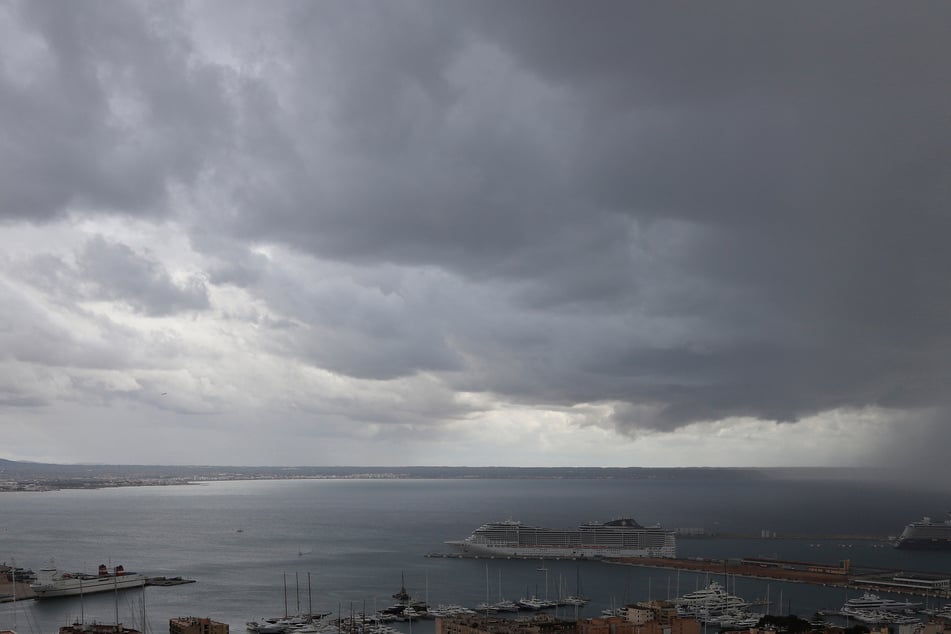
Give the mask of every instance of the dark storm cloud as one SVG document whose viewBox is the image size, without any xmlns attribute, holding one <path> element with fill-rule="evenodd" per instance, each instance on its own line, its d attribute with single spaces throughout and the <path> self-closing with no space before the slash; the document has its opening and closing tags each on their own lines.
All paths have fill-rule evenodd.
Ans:
<svg viewBox="0 0 951 634">
<path fill-rule="evenodd" d="M 343 3 L 205 6 L 206 28 L 186 34 L 173 18 L 156 23 L 130 5 L 93 4 L 100 14 L 22 5 L 18 19 L 41 44 L 37 83 L 0 79 L 2 118 L 25 123 L 6 137 L 5 161 L 22 152 L 0 188 L 5 216 L 46 218 L 63 213 L 69 200 L 136 213 L 159 208 L 171 184 L 181 188 L 194 211 L 175 210 L 193 233 L 193 246 L 215 261 L 208 274 L 213 283 L 240 286 L 299 323 L 274 345 L 337 373 L 381 380 L 431 371 L 457 390 L 494 392 L 511 401 L 542 406 L 615 401 L 618 428 L 670 429 L 698 420 L 748 416 L 788 421 L 831 409 L 877 405 L 892 408 L 942 407 L 951 369 L 949 342 L 951 164 L 951 5 L 936 3 L 571 3 Z M 179 287 L 160 266 L 116 244 L 84 258 L 83 267 L 104 298 L 123 299 L 149 315 L 205 307 L 208 300 L 201 282 Z M 341 276 L 393 266 L 445 271 L 445 279 L 394 283 L 398 300 L 358 280 L 351 289 L 322 285 L 320 279 L 283 281 L 249 245 L 286 244 L 323 262 L 339 262 Z M 147 134 L 135 144 L 115 120 L 124 102 Z M 239 80 L 201 60 L 200 50 L 233 55 Z M 208 37 L 202 50 L 188 38 Z"/>
<path fill-rule="evenodd" d="M 196 64 L 171 5 L 93 2 L 79 8 L 57 1 L 8 3 L 0 18 L 8 20 L 4 47 L 8 52 L 0 79 L 0 118 L 4 123 L 0 136 L 0 218 L 44 220 L 59 216 L 70 206 L 130 213 L 162 213 L 169 185 L 193 182 L 205 165 L 208 149 L 220 146 L 229 118 L 222 92 L 223 79 L 212 67 Z"/>
<path fill-rule="evenodd" d="M 65 315 L 59 315 L 36 303 L 30 295 L 0 280 L 0 360 L 20 362 L 30 367 L 61 367 L 99 370 L 126 369 L 134 366 L 139 355 L 150 364 L 165 356 L 158 342 L 143 341 L 137 332 L 105 318 L 94 318 L 76 307 Z M 46 288 L 60 303 L 72 304 L 76 298 L 69 289 Z M 50 388 L 53 381 L 51 377 L 44 375 L 23 383 Z M 88 320 L 81 335 L 73 326 L 74 321 Z M 75 277 L 64 278 L 74 290 Z M 4 379 L 16 381 L 12 371 Z"/>
<path fill-rule="evenodd" d="M 439 264 L 472 280 L 515 282 L 526 290 L 514 303 L 526 307 L 469 334 L 471 317 L 453 328 L 475 360 L 459 386 L 491 390 L 528 402 L 620 401 L 652 406 L 651 418 L 619 417 L 618 424 L 667 428 L 698 420 L 743 415 L 789 420 L 836 407 L 875 405 L 903 408 L 937 401 L 950 371 L 946 361 L 950 259 L 942 242 L 948 233 L 949 61 L 948 7 L 937 5 L 840 4 L 834 7 L 741 5 L 682 7 L 619 3 L 591 8 L 571 3 L 502 5 L 487 3 L 434 11 L 431 23 L 409 9 L 400 22 L 354 19 L 365 39 L 333 40 L 330 53 L 347 72 L 339 88 L 337 146 L 347 160 L 328 158 L 311 180 L 291 182 L 287 222 L 266 226 L 248 215 L 254 231 L 336 258 Z M 665 222 L 683 223 L 686 237 L 667 254 L 641 242 Z M 644 317 L 686 324 L 682 331 L 657 340 L 636 330 Z M 317 37 L 307 54 L 319 58 L 328 40 Z M 415 64 L 419 47 L 430 47 L 427 65 Z M 298 22 L 300 39 L 319 22 Z M 588 331 L 608 315 L 606 329 Z M 545 321 L 533 308 L 559 317 Z"/>
<path fill-rule="evenodd" d="M 125 302 L 135 310 L 151 316 L 167 315 L 182 311 L 207 309 L 209 305 L 208 291 L 203 280 L 193 275 L 181 282 L 175 281 L 161 263 L 148 254 L 137 253 L 124 244 L 108 242 L 101 237 L 95 237 L 86 244 L 78 259 L 79 277 L 87 285 L 89 297 Z"/>
<path fill-rule="evenodd" d="M 0 407 L 40 407 L 48 404 L 48 401 L 39 397 L 10 395 L 0 394 Z"/>
<path fill-rule="evenodd" d="M 85 301 L 116 301 L 126 305 L 136 312 L 151 316 L 166 316 L 181 312 L 208 309 L 210 304 L 207 287 L 203 278 L 191 273 L 176 281 L 154 254 L 147 251 L 137 252 L 125 244 L 109 241 L 99 235 L 87 241 L 69 260 L 75 259 L 75 264 L 51 253 L 43 253 L 12 264 L 10 268 L 18 274 L 19 278 L 41 291 L 57 305 L 75 313 L 84 312 L 75 304 Z"/>
<path fill-rule="evenodd" d="M 259 279 L 256 291 L 276 311 L 293 319 L 296 327 L 283 328 L 273 333 L 273 346 L 283 356 L 295 357 L 330 371 L 362 379 L 388 380 L 424 372 L 444 373 L 463 370 L 464 365 L 449 341 L 453 329 L 447 325 L 455 311 L 453 307 L 445 305 L 454 297 L 432 288 L 441 282 L 451 286 L 451 281 L 440 275 L 417 275 L 418 279 L 400 279 L 402 275 L 380 270 L 363 271 L 356 269 L 327 266 L 303 282 L 274 274 Z"/>
</svg>

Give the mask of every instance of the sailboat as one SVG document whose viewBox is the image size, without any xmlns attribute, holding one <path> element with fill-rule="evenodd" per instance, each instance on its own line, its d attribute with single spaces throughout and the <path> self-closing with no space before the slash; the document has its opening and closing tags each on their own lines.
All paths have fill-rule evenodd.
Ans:
<svg viewBox="0 0 951 634">
<path fill-rule="evenodd" d="M 115 624 L 110 624 L 94 622 L 93 623 L 75 622 L 71 625 L 61 626 L 59 629 L 59 634 L 143 634 L 139 630 L 124 627 L 119 620 L 118 599 L 119 584 L 117 580 L 118 572 L 113 578 L 113 588 L 115 599 Z M 79 587 L 81 597 L 83 584 L 80 582 Z M 144 608 L 144 598 L 143 600 L 143 610 Z"/>
<path fill-rule="evenodd" d="M 493 604 L 493 608 L 497 611 L 506 612 L 515 612 L 519 611 L 519 606 L 513 600 L 503 599 L 501 570 L 500 568 L 498 577 L 499 595 L 499 600 Z"/>
<path fill-rule="evenodd" d="M 16 592 L 17 576 L 15 562 L 13 564 L 10 568 L 12 583 L 11 582 L 12 592 L 12 599 L 13 629 L 2 631 L 5 633 L 16 634 L 15 630 L 17 626 L 16 617 Z"/>
<path fill-rule="evenodd" d="M 313 621 L 328 616 L 330 612 L 314 614 L 312 604 L 311 581 L 310 573 L 308 573 L 308 614 L 301 613 L 299 585 L 299 576 L 295 572 L 295 579 L 297 586 L 297 614 L 293 616 L 289 615 L 287 597 L 287 573 L 283 573 L 284 615 L 280 617 L 267 618 L 262 621 L 246 621 L 246 629 L 254 634 L 282 634 L 291 629 L 298 631 L 313 624 Z"/>
<path fill-rule="evenodd" d="M 562 600 L 563 603 L 567 605 L 580 606 L 587 604 L 590 600 L 588 597 L 584 596 L 581 585 L 580 574 L 580 569 L 576 569 L 576 590 L 574 595 L 565 596 Z"/>
<path fill-rule="evenodd" d="M 487 615 L 492 612 L 498 611 L 489 603 L 489 574 L 488 563 L 485 566 L 485 588 L 486 594 L 485 601 L 477 605 L 476 606 L 476 611 L 485 613 Z"/>
<path fill-rule="evenodd" d="M 393 594 L 392 597 L 397 600 L 397 603 L 380 611 L 380 613 L 394 615 L 398 618 L 405 617 L 409 620 L 418 618 L 428 611 L 428 605 L 422 601 L 414 601 L 406 589 L 405 584 L 405 573 L 401 573 L 401 585 L 399 591 Z"/>
<path fill-rule="evenodd" d="M 408 602 L 411 598 L 405 587 L 405 573 L 401 573 L 401 585 L 400 590 L 391 596 L 401 602 Z"/>
</svg>

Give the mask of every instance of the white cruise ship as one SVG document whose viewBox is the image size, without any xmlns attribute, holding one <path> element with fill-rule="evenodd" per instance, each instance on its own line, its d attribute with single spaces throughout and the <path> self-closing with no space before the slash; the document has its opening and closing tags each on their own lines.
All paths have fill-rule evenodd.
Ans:
<svg viewBox="0 0 951 634">
<path fill-rule="evenodd" d="M 43 598 L 79 595 L 145 586 L 147 578 L 143 575 L 138 573 L 125 572 L 122 566 L 117 566 L 113 573 L 109 573 L 105 565 L 100 565 L 98 575 L 62 572 L 56 569 L 51 568 L 38 571 L 36 581 L 30 586 L 37 598 Z"/>
<path fill-rule="evenodd" d="M 491 556 L 557 558 L 676 557 L 676 533 L 657 526 L 649 527 L 642 526 L 632 519 L 627 518 L 601 523 L 594 522 L 582 524 L 577 529 L 556 529 L 531 526 L 510 520 L 485 524 L 474 531 L 472 535 L 461 541 L 447 542 L 470 554 Z"/>
</svg>

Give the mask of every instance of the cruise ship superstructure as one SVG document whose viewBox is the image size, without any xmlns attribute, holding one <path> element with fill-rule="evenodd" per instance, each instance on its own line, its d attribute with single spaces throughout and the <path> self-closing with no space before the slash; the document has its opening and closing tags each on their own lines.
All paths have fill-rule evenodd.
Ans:
<svg viewBox="0 0 951 634">
<path fill-rule="evenodd" d="M 676 557 L 676 537 L 674 532 L 657 526 L 644 527 L 629 517 L 602 523 L 594 522 L 583 524 L 574 529 L 554 529 L 525 525 L 518 521 L 510 520 L 485 524 L 474 531 L 472 535 L 461 541 L 448 542 L 468 553 L 476 555 L 551 558 L 664 557 L 671 558 Z"/>
<path fill-rule="evenodd" d="M 951 549 L 951 513 L 949 513 L 949 519 L 939 522 L 926 517 L 919 521 L 908 524 L 895 544 L 895 548 L 946 550 Z"/>
</svg>

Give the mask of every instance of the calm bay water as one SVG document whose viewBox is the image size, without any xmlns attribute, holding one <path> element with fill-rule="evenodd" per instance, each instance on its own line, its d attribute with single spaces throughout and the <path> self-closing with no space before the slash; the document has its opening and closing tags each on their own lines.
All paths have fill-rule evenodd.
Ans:
<svg viewBox="0 0 951 634">
<path fill-rule="evenodd" d="M 594 616 L 613 603 L 671 596 L 694 589 L 708 580 L 699 576 L 593 562 L 448 559 L 424 556 L 428 553 L 450 551 L 443 541 L 463 538 L 484 522 L 510 518 L 533 524 L 562 527 L 630 515 L 642 523 L 758 534 L 762 528 L 784 534 L 834 534 L 893 535 L 922 514 L 940 515 L 951 501 L 951 491 L 920 490 L 849 480 L 754 475 L 738 472 L 729 477 L 700 471 L 642 480 L 315 480 L 217 482 L 188 486 L 0 494 L 2 560 L 37 569 L 53 563 L 60 569 L 93 571 L 101 562 L 139 572 L 196 579 L 198 583 L 119 593 L 118 616 L 125 624 L 141 623 L 143 596 L 149 632 L 167 632 L 167 619 L 176 616 L 208 616 L 231 624 L 233 632 L 244 632 L 244 621 L 285 614 L 309 609 L 338 612 L 386 607 L 404 577 L 409 592 L 432 603 L 475 604 L 489 596 L 516 599 L 527 594 L 556 595 L 560 586 L 573 593 L 579 583 L 593 601 L 580 615 Z M 849 557 L 854 563 L 908 569 L 951 571 L 951 554 L 900 552 L 870 540 L 735 539 L 681 539 L 680 556 L 731 557 L 764 555 L 833 563 Z M 112 622 L 117 608 L 113 595 L 108 593 L 86 597 L 0 605 L 0 628 L 11 627 L 15 617 L 18 631 L 48 634 L 81 616 Z M 800 615 L 810 616 L 818 608 L 839 606 L 847 596 L 844 590 L 738 579 L 735 591 L 749 599 L 769 595 Z"/>
</svg>

